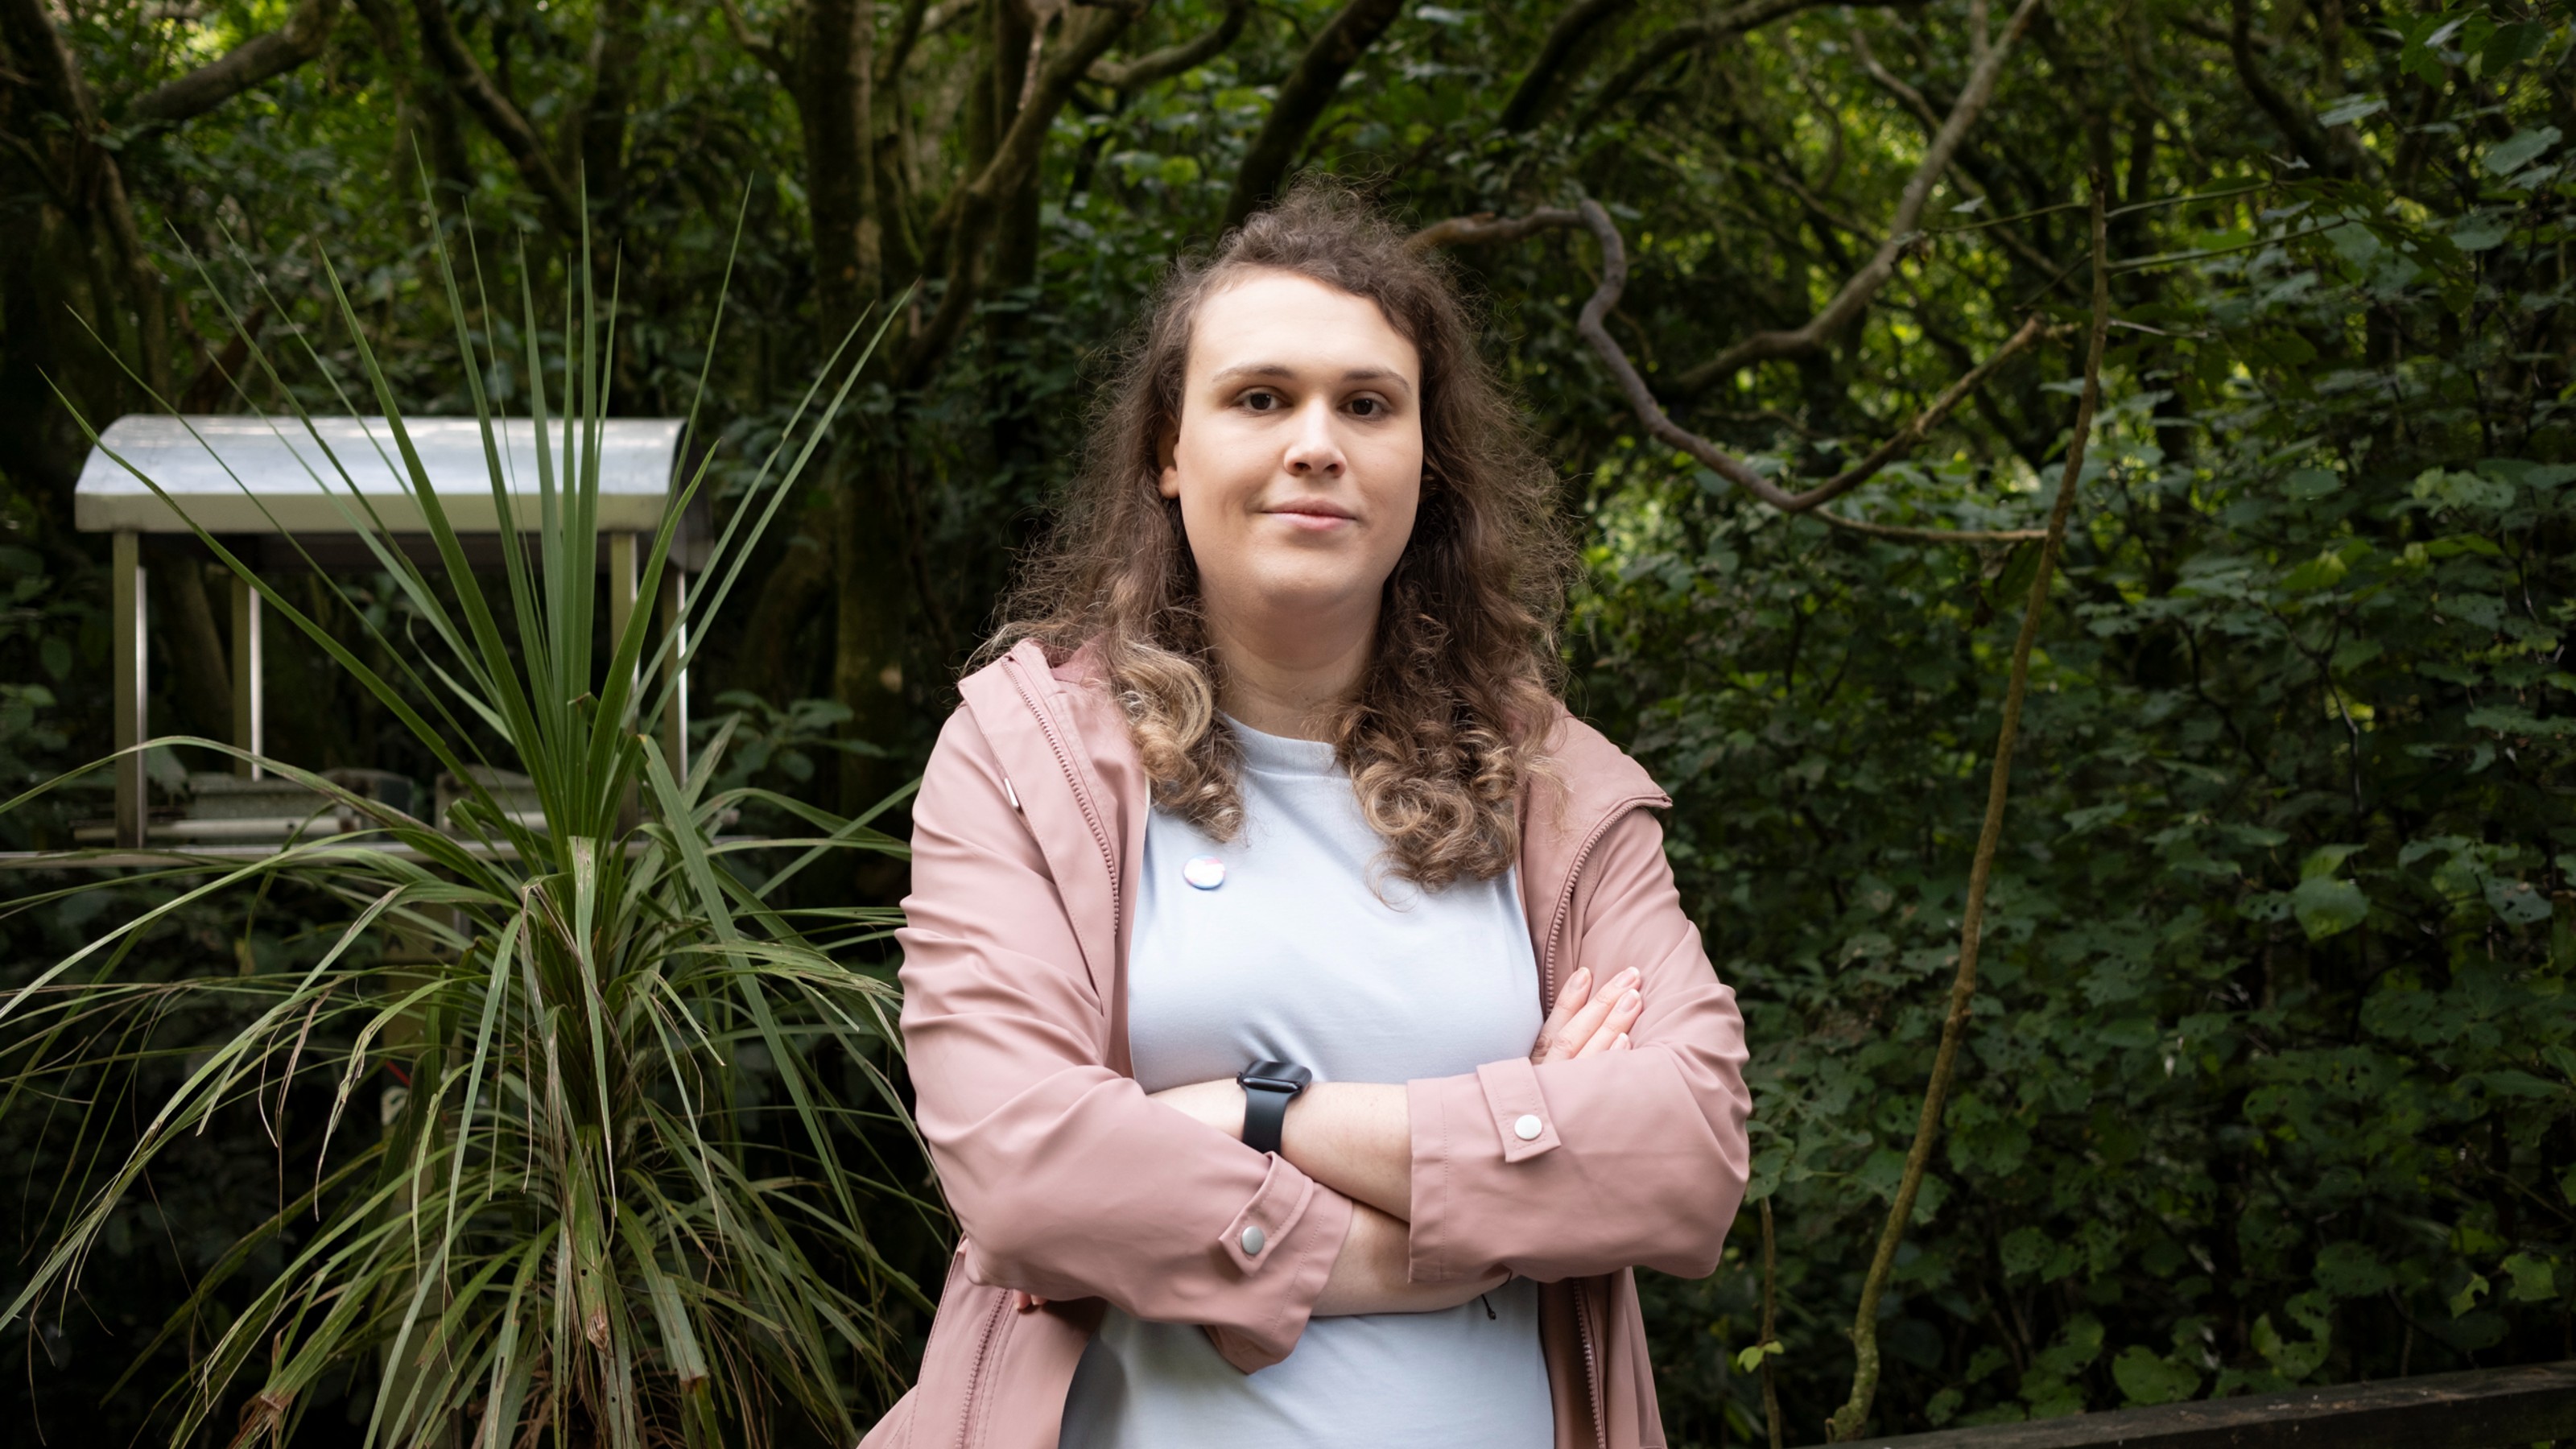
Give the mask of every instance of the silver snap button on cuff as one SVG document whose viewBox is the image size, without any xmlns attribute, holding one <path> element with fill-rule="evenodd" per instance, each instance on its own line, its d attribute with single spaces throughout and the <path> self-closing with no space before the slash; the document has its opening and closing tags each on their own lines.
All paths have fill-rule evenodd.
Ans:
<svg viewBox="0 0 2576 1449">
<path fill-rule="evenodd" d="M 1266 1244 L 1266 1235 L 1261 1227 L 1255 1225 L 1246 1227 L 1241 1235 L 1240 1241 L 1243 1251 L 1248 1255 L 1257 1255 L 1261 1253 Z"/>
<path fill-rule="evenodd" d="M 1514 1133 L 1520 1140 L 1527 1141 L 1535 1140 L 1543 1132 L 1543 1123 L 1536 1114 L 1524 1114 L 1517 1119 L 1513 1126 Z"/>
</svg>

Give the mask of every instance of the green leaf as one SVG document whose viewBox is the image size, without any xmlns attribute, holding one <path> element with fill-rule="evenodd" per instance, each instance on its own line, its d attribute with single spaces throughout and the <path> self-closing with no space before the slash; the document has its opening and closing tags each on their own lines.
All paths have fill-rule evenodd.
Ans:
<svg viewBox="0 0 2576 1449">
<path fill-rule="evenodd" d="M 2384 1291 L 2394 1283 L 2394 1276 L 2377 1255 L 2366 1245 L 2357 1242 L 2339 1241 L 2327 1245 L 2318 1255 L 2314 1276 L 2319 1286 L 2329 1293 L 2341 1298 L 2369 1297 Z"/>
<path fill-rule="evenodd" d="M 2281 579 L 2281 588 L 2292 593 L 2308 593 L 2332 587 L 2343 580 L 2349 572 L 2349 566 L 2339 549 L 2329 549 L 2292 570 Z"/>
<path fill-rule="evenodd" d="M 2015 614 L 2025 605 L 2041 561 L 2043 551 L 2038 545 L 2024 544 L 2015 548 L 1992 587 L 1990 595 L 1999 611 Z"/>
<path fill-rule="evenodd" d="M 2065 812 L 2062 817 L 2072 834 L 2083 834 L 2118 820 L 2128 813 L 2129 807 L 2126 801 L 2115 801 L 2104 804 L 2079 808 Z"/>
<path fill-rule="evenodd" d="M 2295 1344 L 2282 1336 L 2267 1313 L 2257 1317 L 2250 1334 L 2252 1345 L 2260 1356 L 2282 1377 L 2294 1383 L 2303 1380 L 2313 1373 L 2323 1361 L 2329 1346 L 2322 1339 Z"/>
<path fill-rule="evenodd" d="M 2576 718 L 2539 718 L 2519 709 L 2498 705 L 2473 709 L 2465 715 L 2464 722 L 2469 728 L 2487 730 L 2503 735 L 2554 738 L 2576 732 Z"/>
<path fill-rule="evenodd" d="M 2520 170 L 2555 145 L 2561 138 L 2561 131 L 2554 125 L 2522 130 L 2505 141 L 2489 149 L 2481 162 L 2490 174 L 2504 176 Z"/>
<path fill-rule="evenodd" d="M 2316 468 L 2303 468 L 2292 471 L 2285 481 L 2285 491 L 2293 498 L 2307 500 L 2328 496 L 2344 488 L 2343 476 L 2331 470 Z"/>
<path fill-rule="evenodd" d="M 2491 876 L 2483 884 L 2483 894 L 2490 908 L 2508 924 L 2522 926 L 2548 920 L 2552 913 L 2551 899 L 2527 882 Z"/>
<path fill-rule="evenodd" d="M 2483 211 L 2468 214 L 2455 221 L 2448 235 L 2453 246 L 2463 252 L 2478 252 L 2490 250 L 2502 244 L 2510 233 L 2510 223 L 2503 214 Z"/>
<path fill-rule="evenodd" d="M 2463 1287 L 2448 1300 L 2449 1309 L 2455 1319 L 2467 1314 L 2490 1289 L 2491 1285 L 2485 1275 L 2473 1272 Z"/>
<path fill-rule="evenodd" d="M 1750 1374 L 1758 1371 L 1766 1359 L 1783 1353 L 1783 1346 L 1775 1340 L 1749 1346 L 1738 1353 L 1734 1359 L 1739 1372 Z"/>
<path fill-rule="evenodd" d="M 2490 1093 L 2524 1099 L 2547 1099 L 2561 1095 L 2566 1089 L 2522 1070 L 2503 1067 L 2483 1073 L 2478 1078 Z"/>
<path fill-rule="evenodd" d="M 2131 1345 L 2113 1361 L 2112 1372 L 2129 1405 L 2149 1405 L 2176 1402 L 2191 1398 L 2199 1391 L 2201 1376 L 2198 1370 L 2175 1359 L 2157 1355 L 2144 1346 Z"/>
<path fill-rule="evenodd" d="M 2477 472 L 2433 468 L 2419 474 L 2412 488 L 2413 497 L 2439 502 L 2447 507 L 2490 510 L 2508 508 L 2515 501 L 2512 483 Z"/>
<path fill-rule="evenodd" d="M 2504 1261 L 2503 1270 L 2512 1277 L 2513 1283 L 2506 1297 L 2515 1302 L 2535 1303 L 2548 1301 L 2556 1297 L 2555 1269 L 2557 1261 L 2553 1257 L 2528 1253 L 2516 1253 Z"/>
<path fill-rule="evenodd" d="M 2000 1257 L 2007 1276 L 2020 1277 L 2038 1273 L 2048 1259 L 2053 1245 L 2047 1235 L 2038 1227 L 2024 1226 L 2007 1233 L 2000 1244 Z"/>
<path fill-rule="evenodd" d="M 2360 887 L 2350 882 L 2326 877 L 2317 877 L 2302 881 L 2291 894 L 2294 914 L 2311 942 L 2326 939 L 2358 926 L 2367 915 L 2370 903 Z"/>
<path fill-rule="evenodd" d="M 2355 267 L 2365 267 L 2382 254 L 2385 246 L 2371 228 L 2359 222 L 2348 221 L 2325 234 L 2326 238 L 2345 262 Z"/>
<path fill-rule="evenodd" d="M 2330 127 L 2351 124 L 2386 110 L 2389 104 L 2383 97 L 2376 95 L 2362 95 L 2347 98 L 2318 116 L 2318 123 Z"/>
<path fill-rule="evenodd" d="M 2331 876 L 2344 861 L 2365 847 L 2351 844 L 2336 844 L 2321 847 L 2311 852 L 2302 863 L 2301 875 L 2302 881 Z"/>
</svg>

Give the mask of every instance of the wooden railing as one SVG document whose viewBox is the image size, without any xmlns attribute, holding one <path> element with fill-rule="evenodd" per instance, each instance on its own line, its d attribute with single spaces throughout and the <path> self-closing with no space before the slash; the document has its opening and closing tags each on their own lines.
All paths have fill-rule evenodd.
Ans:
<svg viewBox="0 0 2576 1449">
<path fill-rule="evenodd" d="M 2500 1449 L 2558 1441 L 2576 1446 L 2576 1360 L 2552 1364 L 2469 1371 L 2096 1413 L 2048 1420 L 1855 1441 L 1869 1449 L 2204 1449 L 2275 1449 L 2279 1446 L 2326 1446 L 2330 1449 Z"/>
</svg>

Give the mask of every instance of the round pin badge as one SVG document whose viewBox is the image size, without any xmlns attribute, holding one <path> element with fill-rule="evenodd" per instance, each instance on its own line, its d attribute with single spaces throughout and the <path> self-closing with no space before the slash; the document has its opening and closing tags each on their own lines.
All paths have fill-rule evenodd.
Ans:
<svg viewBox="0 0 2576 1449">
<path fill-rule="evenodd" d="M 1190 886 L 1202 890 L 1213 890 L 1225 883 L 1226 865 L 1219 857 L 1204 855 L 1187 860 L 1182 871 L 1183 878 Z"/>
</svg>

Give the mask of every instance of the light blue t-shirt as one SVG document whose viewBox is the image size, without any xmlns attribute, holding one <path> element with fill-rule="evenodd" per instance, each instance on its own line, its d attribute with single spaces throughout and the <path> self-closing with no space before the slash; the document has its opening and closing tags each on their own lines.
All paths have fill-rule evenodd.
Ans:
<svg viewBox="0 0 2576 1449">
<path fill-rule="evenodd" d="M 1245 827 L 1228 845 L 1157 809 L 1150 817 L 1127 974 L 1128 1030 L 1136 1076 L 1146 1091 L 1231 1076 L 1254 1060 L 1279 1059 L 1309 1066 L 1318 1080 L 1386 1083 L 1467 1074 L 1483 1063 L 1525 1056 L 1542 1022 L 1534 954 L 1512 874 L 1426 893 L 1391 876 L 1330 744 L 1263 735 L 1238 725 Z M 1314 1318 L 1287 1360 L 1248 1376 L 1227 1363 L 1197 1326 L 1141 1321 L 1112 1307 L 1081 1359 L 1063 1414 L 1064 1449 L 1552 1449 L 1553 1417 L 1533 1283 L 1518 1278 L 1476 1301 L 1443 1312 Z"/>
</svg>

